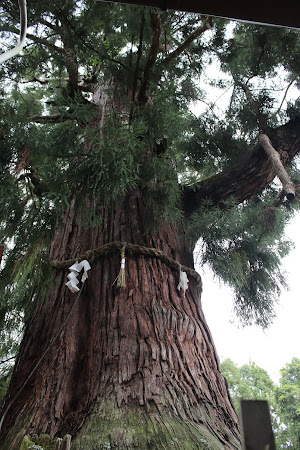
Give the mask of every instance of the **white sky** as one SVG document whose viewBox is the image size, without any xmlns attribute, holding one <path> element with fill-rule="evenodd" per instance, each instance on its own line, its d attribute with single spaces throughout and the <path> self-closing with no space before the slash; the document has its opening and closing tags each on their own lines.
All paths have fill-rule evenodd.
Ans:
<svg viewBox="0 0 300 450">
<path fill-rule="evenodd" d="M 299 324 L 300 312 L 299 272 L 300 250 L 300 213 L 298 213 L 287 228 L 287 235 L 295 244 L 295 248 L 283 261 L 283 266 L 288 274 L 287 279 L 290 291 L 283 291 L 279 303 L 276 308 L 277 316 L 271 326 L 265 331 L 258 327 L 238 328 L 237 324 L 231 323 L 233 318 L 233 295 L 230 289 L 218 283 L 207 270 L 203 274 L 200 268 L 203 284 L 202 307 L 209 326 L 221 361 L 228 357 L 239 365 L 252 361 L 267 371 L 274 381 L 278 383 L 280 375 L 280 369 L 294 357 L 300 358 L 300 328 Z"/>
</svg>

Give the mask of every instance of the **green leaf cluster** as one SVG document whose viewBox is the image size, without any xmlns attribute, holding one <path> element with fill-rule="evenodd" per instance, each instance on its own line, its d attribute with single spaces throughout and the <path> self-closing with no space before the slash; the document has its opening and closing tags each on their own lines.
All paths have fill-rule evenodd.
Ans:
<svg viewBox="0 0 300 450">
<path fill-rule="evenodd" d="M 291 362 L 286 365 L 281 371 L 280 386 L 277 388 L 275 393 L 276 401 L 279 407 L 280 415 L 285 425 L 281 430 L 279 437 L 280 448 L 292 448 L 297 449 L 300 445 L 300 358 L 293 358 Z"/>
<path fill-rule="evenodd" d="M 216 275 L 234 290 L 235 298 L 235 310 L 242 323 L 248 325 L 252 323 L 265 327 L 271 323 L 274 316 L 274 300 L 280 293 L 285 284 L 281 260 L 289 251 L 291 243 L 282 237 L 284 224 L 287 219 L 288 211 L 270 206 L 272 197 L 272 192 L 263 197 L 248 201 L 234 208 L 222 210 L 212 207 L 209 203 L 194 215 L 190 234 L 202 235 L 195 253 L 203 263 L 207 263 Z M 229 201 L 234 202 L 234 198 Z"/>
</svg>

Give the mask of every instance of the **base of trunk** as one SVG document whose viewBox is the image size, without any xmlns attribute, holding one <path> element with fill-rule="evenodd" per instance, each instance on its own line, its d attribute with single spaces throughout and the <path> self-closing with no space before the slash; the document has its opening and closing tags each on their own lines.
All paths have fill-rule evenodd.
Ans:
<svg viewBox="0 0 300 450">
<path fill-rule="evenodd" d="M 207 422 L 195 422 L 189 419 L 184 420 L 180 417 L 158 410 L 154 403 L 146 409 L 140 406 L 125 405 L 119 409 L 112 401 L 104 400 L 95 410 L 76 437 L 72 439 L 72 449 L 88 450 L 95 449 L 145 449 L 153 450 L 172 449 L 202 449 L 209 450 L 240 449 L 241 445 L 238 439 L 228 430 L 224 430 L 223 439 L 220 438 L 220 426 L 218 422 L 218 431 L 214 429 L 214 421 L 217 417 L 205 417 L 211 423 L 211 432 L 207 427 Z M 198 411 L 199 416 L 204 411 Z"/>
<path fill-rule="evenodd" d="M 110 253 L 92 260 L 88 279 L 73 310 L 75 296 L 66 287 L 68 270 L 58 269 L 55 276 L 56 282 L 45 303 L 38 303 L 35 312 L 26 329 L 6 399 L 9 406 L 1 433 L 0 450 L 18 450 L 24 435 L 49 434 L 51 438 L 68 434 L 72 435 L 72 448 L 92 450 L 102 448 L 137 449 L 240 449 L 238 419 L 230 401 L 225 381 L 220 372 L 218 358 L 201 306 L 201 284 L 190 276 L 187 292 L 178 291 L 180 266 L 194 267 L 192 251 L 177 228 L 163 223 L 155 234 L 145 232 L 142 219 L 145 215 L 145 206 L 139 193 L 133 192 L 120 209 L 103 211 L 103 228 L 89 230 L 76 222 L 74 208 L 67 212 L 63 228 L 57 232 L 50 249 L 49 258 L 60 261 L 77 257 L 92 248 L 98 248 L 113 242 L 124 242 L 147 248 L 153 248 L 178 263 L 175 270 L 155 255 L 126 254 L 126 287 L 118 290 L 115 281 L 120 271 L 120 253 Z M 45 356 L 21 394 L 15 398 L 43 353 Z M 59 337 L 53 346 L 49 347 L 55 336 Z M 68 316 L 67 326 L 59 331 Z"/>
</svg>

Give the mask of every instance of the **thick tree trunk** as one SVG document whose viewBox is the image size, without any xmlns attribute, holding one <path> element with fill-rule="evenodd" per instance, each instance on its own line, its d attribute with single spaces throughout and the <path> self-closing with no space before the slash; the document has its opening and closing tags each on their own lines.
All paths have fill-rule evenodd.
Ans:
<svg viewBox="0 0 300 450">
<path fill-rule="evenodd" d="M 67 324 L 20 395 L 10 406 L 4 421 L 0 449 L 18 449 L 23 436 L 27 433 L 48 433 L 52 436 L 72 435 L 72 448 L 88 449 L 97 448 L 141 449 L 186 448 L 197 449 L 240 448 L 238 421 L 229 398 L 225 381 L 219 371 L 218 357 L 200 305 L 201 285 L 191 278 L 185 295 L 177 290 L 178 274 L 157 258 L 146 258 L 141 255 L 128 256 L 126 260 L 126 288 L 118 289 L 114 283 L 120 269 L 120 254 L 113 253 L 91 260 L 91 269 L 77 304 Z M 87 231 L 76 222 L 76 216 L 73 206 L 67 212 L 63 226 L 56 234 L 50 250 L 50 258 L 61 260 L 76 257 L 92 247 L 96 248 L 113 241 L 123 241 L 159 249 L 183 265 L 193 267 L 192 251 L 187 249 L 178 231 L 163 224 L 155 236 L 144 232 L 143 218 L 145 210 L 140 194 L 134 191 L 125 201 L 123 207 L 114 211 L 104 210 L 102 228 Z M 28 324 L 14 371 L 6 402 L 12 400 L 65 320 L 76 298 L 65 286 L 68 270 L 57 269 L 55 285 L 46 304 L 39 304 L 34 316 Z"/>
</svg>

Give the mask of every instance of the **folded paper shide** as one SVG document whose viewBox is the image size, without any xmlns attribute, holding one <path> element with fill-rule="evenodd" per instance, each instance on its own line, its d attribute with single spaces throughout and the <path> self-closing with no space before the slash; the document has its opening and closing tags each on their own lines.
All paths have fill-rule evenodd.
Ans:
<svg viewBox="0 0 300 450">
<path fill-rule="evenodd" d="M 178 290 L 182 289 L 184 297 L 185 297 L 185 293 L 188 288 L 188 284 L 189 282 L 188 277 L 186 273 L 187 272 L 182 271 L 180 267 L 180 272 L 179 277 L 180 275 L 179 282 L 179 283 L 177 287 Z"/>
<path fill-rule="evenodd" d="M 82 269 L 84 270 L 83 274 L 81 278 L 81 281 L 83 284 L 88 277 L 87 271 L 91 269 L 91 267 L 88 261 L 87 260 L 83 260 L 79 264 L 77 260 L 73 265 L 69 267 L 70 272 L 68 275 L 68 280 L 69 280 L 66 284 L 66 285 L 70 290 L 72 293 L 79 292 L 79 286 L 78 288 L 79 281 L 77 278 Z"/>
</svg>

